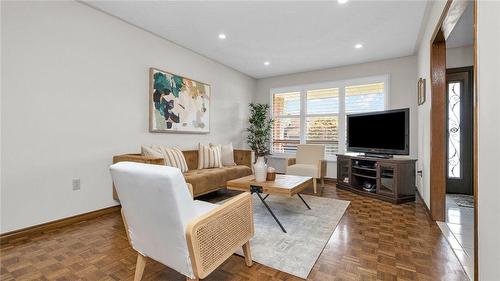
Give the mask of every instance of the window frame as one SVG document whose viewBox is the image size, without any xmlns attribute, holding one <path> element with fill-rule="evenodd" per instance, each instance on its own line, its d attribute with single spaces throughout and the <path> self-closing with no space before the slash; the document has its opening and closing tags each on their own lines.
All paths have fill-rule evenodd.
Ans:
<svg viewBox="0 0 500 281">
<path fill-rule="evenodd" d="M 390 75 L 387 74 L 357 78 L 327 82 L 307 84 L 276 88 L 271 88 L 269 98 L 270 110 L 271 114 L 274 112 L 273 103 L 274 94 L 285 93 L 300 92 L 300 111 L 299 115 L 271 116 L 271 118 L 275 118 L 298 117 L 300 121 L 300 137 L 299 144 L 305 144 L 307 135 L 306 130 L 306 123 L 307 117 L 334 116 L 338 116 L 338 137 L 339 141 L 338 146 L 338 153 L 342 154 L 346 152 L 345 133 L 346 124 L 345 119 L 346 114 L 345 105 L 346 96 L 345 93 L 345 87 L 378 83 L 384 83 L 384 110 L 389 110 L 390 92 Z M 326 89 L 328 88 L 338 88 L 339 94 L 339 109 L 337 114 L 307 114 L 307 91 Z M 272 157 L 294 157 L 295 153 L 276 153 L 272 151 L 273 138 L 273 134 L 271 129 L 270 144 Z M 332 156 L 325 159 L 330 162 L 336 162 L 336 156 Z"/>
</svg>

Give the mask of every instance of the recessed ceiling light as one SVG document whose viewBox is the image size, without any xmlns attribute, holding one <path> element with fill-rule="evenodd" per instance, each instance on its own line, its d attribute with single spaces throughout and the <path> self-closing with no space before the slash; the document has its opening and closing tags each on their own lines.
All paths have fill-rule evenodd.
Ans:
<svg viewBox="0 0 500 281">
<path fill-rule="evenodd" d="M 358 45 L 357 43 L 354 47 L 357 49 L 359 49 L 363 47 L 363 45 L 358 43 Z"/>
<path fill-rule="evenodd" d="M 337 0 L 339 4 L 344 4 L 348 2 L 348 0 Z"/>
<path fill-rule="evenodd" d="M 265 66 L 269 66 L 270 64 L 270 62 L 269 61 L 265 61 L 264 64 Z"/>
<path fill-rule="evenodd" d="M 226 39 L 226 35 L 224 33 L 220 33 L 218 36 L 218 38 L 224 40 L 222 39 Z"/>
</svg>

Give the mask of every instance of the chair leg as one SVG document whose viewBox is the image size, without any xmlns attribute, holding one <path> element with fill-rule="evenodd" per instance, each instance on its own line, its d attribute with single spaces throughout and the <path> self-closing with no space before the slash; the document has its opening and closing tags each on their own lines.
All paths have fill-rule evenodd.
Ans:
<svg viewBox="0 0 500 281">
<path fill-rule="evenodd" d="M 139 281 L 143 278 L 142 277 L 146 263 L 146 257 L 138 253 L 137 261 L 136 266 L 135 272 L 134 281 Z"/>
<path fill-rule="evenodd" d="M 317 185 L 316 178 L 311 179 L 313 180 L 313 184 L 314 194 L 317 194 Z"/>
<path fill-rule="evenodd" d="M 322 177 L 321 180 L 321 187 L 324 188 L 324 177 Z"/>
<path fill-rule="evenodd" d="M 243 245 L 243 250 L 246 264 L 249 268 L 253 264 L 251 255 L 250 242 L 248 241 Z"/>
</svg>

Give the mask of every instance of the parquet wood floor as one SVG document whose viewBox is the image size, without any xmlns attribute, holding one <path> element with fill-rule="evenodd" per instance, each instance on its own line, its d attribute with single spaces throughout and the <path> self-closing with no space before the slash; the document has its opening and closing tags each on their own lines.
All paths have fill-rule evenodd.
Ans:
<svg viewBox="0 0 500 281">
<path fill-rule="evenodd" d="M 420 201 L 399 205 L 394 205 L 374 199 L 362 197 L 343 190 L 337 190 L 333 184 L 327 184 L 322 196 L 352 201 L 351 204 L 316 263 L 307 280 L 467 280 L 466 276 L 448 244 L 435 223 L 428 218 L 424 208 Z M 136 253 L 129 247 L 119 211 L 91 220 L 34 236 L 22 238 L 1 245 L 1 262 L 0 279 L 5 281 L 10 280 L 133 280 L 136 257 Z M 257 280 L 261 281 L 274 280 L 303 280 L 290 275 L 256 263 L 251 268 L 247 268 L 243 258 L 234 255 L 205 280 Z M 183 276 L 159 263 L 148 259 L 143 280 L 186 280 Z M 204 200 L 215 201 L 234 195 L 234 191 L 220 191 L 215 194 L 204 196 Z"/>
</svg>

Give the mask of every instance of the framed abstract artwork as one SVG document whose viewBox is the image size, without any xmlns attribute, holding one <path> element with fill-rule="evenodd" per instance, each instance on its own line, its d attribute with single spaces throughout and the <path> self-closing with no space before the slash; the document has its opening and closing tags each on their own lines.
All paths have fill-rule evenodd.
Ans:
<svg viewBox="0 0 500 281">
<path fill-rule="evenodd" d="M 426 99 L 426 81 L 424 78 L 420 78 L 418 81 L 417 85 L 418 93 L 418 105 L 421 105 L 425 103 Z"/>
<path fill-rule="evenodd" d="M 211 89 L 210 85 L 184 77 L 154 68 L 150 68 L 149 115 L 149 126 L 150 132 L 196 133 L 210 133 L 210 109 Z"/>
</svg>

